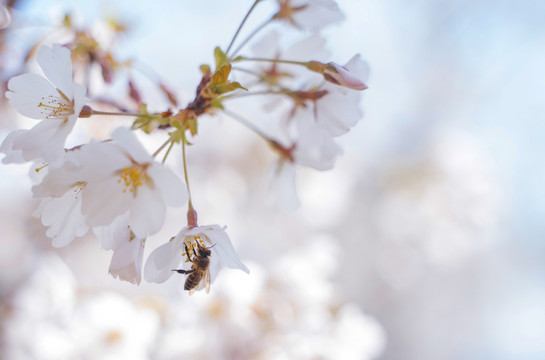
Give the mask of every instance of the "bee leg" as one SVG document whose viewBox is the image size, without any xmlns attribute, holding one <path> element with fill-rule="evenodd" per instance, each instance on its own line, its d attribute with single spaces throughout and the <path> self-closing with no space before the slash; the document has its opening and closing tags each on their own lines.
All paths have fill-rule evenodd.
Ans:
<svg viewBox="0 0 545 360">
<path fill-rule="evenodd" d="M 189 256 L 189 251 L 187 246 L 188 245 L 184 243 L 185 248 L 187 257 L 189 262 L 192 262 L 191 258 Z"/>
<path fill-rule="evenodd" d="M 175 271 L 182 274 L 189 274 L 195 271 L 194 269 L 189 270 L 177 269 L 172 269 L 172 271 Z"/>
</svg>

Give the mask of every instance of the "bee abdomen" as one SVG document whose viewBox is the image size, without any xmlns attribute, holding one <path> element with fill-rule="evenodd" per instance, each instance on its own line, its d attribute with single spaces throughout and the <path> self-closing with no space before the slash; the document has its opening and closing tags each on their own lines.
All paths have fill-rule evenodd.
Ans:
<svg viewBox="0 0 545 360">
<path fill-rule="evenodd" d="M 184 286 L 184 290 L 192 290 L 192 289 L 197 287 L 199 284 L 203 276 L 203 274 L 204 273 L 196 271 L 190 274 L 189 274 L 185 282 Z"/>
</svg>

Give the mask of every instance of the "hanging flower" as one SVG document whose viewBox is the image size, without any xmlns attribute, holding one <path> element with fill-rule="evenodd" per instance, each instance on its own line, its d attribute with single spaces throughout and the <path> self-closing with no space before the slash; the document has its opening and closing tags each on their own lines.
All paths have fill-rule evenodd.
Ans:
<svg viewBox="0 0 545 360">
<path fill-rule="evenodd" d="M 66 138 L 73 128 L 86 100 L 84 87 L 73 82 L 72 77 L 72 64 L 69 50 L 55 43 L 52 48 L 43 45 L 39 50 L 37 56 L 37 60 L 46 78 L 35 74 L 25 74 L 12 78 L 8 83 L 9 91 L 5 93 L 10 103 L 21 115 L 43 120 L 32 128 L 11 137 L 11 150 L 21 150 L 24 160 L 28 161 L 38 158 L 42 158 L 49 163 L 60 162 L 63 157 Z"/>
<path fill-rule="evenodd" d="M 149 282 L 162 283 L 171 277 L 179 267 L 181 263 L 184 270 L 191 269 L 192 262 L 188 260 L 193 259 L 200 246 L 210 251 L 210 263 L 209 267 L 211 282 L 215 279 L 222 265 L 226 266 L 233 269 L 240 269 L 249 274 L 249 269 L 241 262 L 237 255 L 225 230 L 225 228 L 218 225 L 205 225 L 207 226 L 186 227 L 181 230 L 176 237 L 172 238 L 169 242 L 160 246 L 151 253 L 146 262 L 144 270 L 144 277 Z M 199 289 L 205 285 L 201 283 Z"/>
<path fill-rule="evenodd" d="M 137 238 L 128 225 L 128 212 L 114 219 L 111 225 L 92 228 L 93 231 L 100 241 L 102 248 L 114 251 L 112 257 L 109 269 L 109 273 L 115 278 L 135 284 L 140 284 L 141 280 L 144 247 L 145 245 L 145 239 Z"/>
</svg>

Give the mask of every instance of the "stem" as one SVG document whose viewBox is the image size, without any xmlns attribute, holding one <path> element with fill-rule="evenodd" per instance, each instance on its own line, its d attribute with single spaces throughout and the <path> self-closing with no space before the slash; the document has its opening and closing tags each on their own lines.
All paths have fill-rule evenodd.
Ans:
<svg viewBox="0 0 545 360">
<path fill-rule="evenodd" d="M 306 67 L 308 67 L 308 62 L 303 62 L 290 60 L 278 59 L 257 58 L 250 58 L 244 57 L 236 60 L 237 61 L 252 61 L 261 62 L 280 63 L 298 65 L 300 65 Z"/>
<path fill-rule="evenodd" d="M 270 18 L 270 19 L 266 21 L 257 27 L 252 33 L 248 35 L 245 39 L 237 48 L 230 57 L 230 59 L 233 59 L 236 55 L 252 38 L 267 25 L 273 21 L 273 18 Z"/>
<path fill-rule="evenodd" d="M 155 158 L 166 146 L 167 145 L 171 142 L 172 142 L 172 138 L 168 137 L 170 138 L 164 143 L 156 150 L 152 156 L 152 158 Z"/>
<path fill-rule="evenodd" d="M 244 93 L 227 95 L 222 97 L 221 100 L 235 99 L 243 97 L 251 96 L 268 95 L 284 95 L 287 93 L 284 91 L 273 91 L 268 90 L 264 91 L 260 91 Z"/>
<path fill-rule="evenodd" d="M 236 39 L 238 35 L 249 16 L 256 6 L 261 0 L 255 0 L 254 4 L 252 6 L 249 10 L 241 23 L 238 28 L 229 45 L 226 52 L 226 56 L 228 54 Z"/>
<path fill-rule="evenodd" d="M 184 174 L 188 195 L 188 207 L 189 205 L 188 213 L 189 215 L 189 211 L 193 209 L 191 197 L 190 185 L 189 182 L 187 166 L 186 155 L 186 145 L 185 132 L 183 133 L 182 146 L 182 154 L 183 162 Z"/>
<path fill-rule="evenodd" d="M 174 142 L 171 142 L 169 147 L 166 152 L 164 157 L 163 158 L 162 163 L 164 164 L 174 144 Z"/>
<path fill-rule="evenodd" d="M 231 117 L 239 122 L 254 132 L 266 141 L 270 142 L 274 140 L 268 136 L 261 130 L 253 124 L 246 119 L 237 114 L 230 111 L 224 109 L 223 112 L 227 115 Z"/>
<path fill-rule="evenodd" d="M 92 115 L 102 115 L 121 116 L 138 116 L 141 115 L 136 113 L 120 112 L 107 112 L 92 110 Z"/>
</svg>

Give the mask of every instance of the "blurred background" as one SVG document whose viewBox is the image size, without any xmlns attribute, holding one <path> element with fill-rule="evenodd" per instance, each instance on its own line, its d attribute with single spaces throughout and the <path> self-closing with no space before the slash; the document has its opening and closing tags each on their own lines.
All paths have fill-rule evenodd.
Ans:
<svg viewBox="0 0 545 360">
<path fill-rule="evenodd" d="M 366 115 L 340 142 L 345 153 L 328 173 L 299 168 L 297 182 L 302 208 L 288 213 L 266 205 L 267 178 L 275 158 L 259 138 L 228 118 L 211 117 L 200 123 L 200 134 L 188 152 L 193 195 L 201 224 L 224 224 L 239 254 L 252 274 L 223 269 L 208 295 L 199 292 L 189 298 L 183 291 L 183 277 L 174 277 L 162 284 L 133 285 L 113 279 L 107 272 L 111 253 L 103 250 L 91 234 L 62 249 L 53 249 L 39 220 L 31 217 L 39 202 L 32 197 L 28 165 L 0 165 L 0 359 L 545 359 L 545 202 L 543 154 L 545 70 L 545 2 L 504 0 L 415 0 L 337 0 L 347 20 L 324 30 L 332 60 L 343 65 L 357 52 L 369 63 L 371 73 L 361 106 Z M 65 31 L 56 27 L 68 12 L 76 26 L 90 28 L 97 39 L 112 39 L 104 19 L 114 19 L 128 28 L 114 42 L 117 57 L 135 62 L 134 78 L 152 111 L 163 111 L 170 105 L 148 81 L 161 78 L 184 103 L 191 100 L 200 78 L 199 65 L 213 62 L 213 47 L 226 46 L 252 1 L 232 0 L 138 2 L 19 0 L 12 13 L 10 27 L 0 32 L 0 78 L 3 82 L 21 72 L 38 71 L 33 59 L 21 67 L 29 48 L 38 41 L 67 41 Z M 94 138 L 105 138 L 114 127 L 131 124 L 124 118 L 81 119 L 68 144 L 76 145 Z M 185 226 L 185 208 L 169 210 L 163 230 L 147 240 L 145 257 Z M 13 129 L 32 126 L 35 121 L 22 118 L 4 101 L 0 110 L 0 141 Z M 249 32 L 274 11 L 274 1 L 267 0 L 253 14 L 244 31 Z M 121 99 L 115 82 L 111 88 L 93 87 L 102 97 Z M 179 152 L 169 158 L 169 165 L 181 175 Z M 148 141 L 151 151 L 165 140 L 159 136 Z"/>
</svg>

